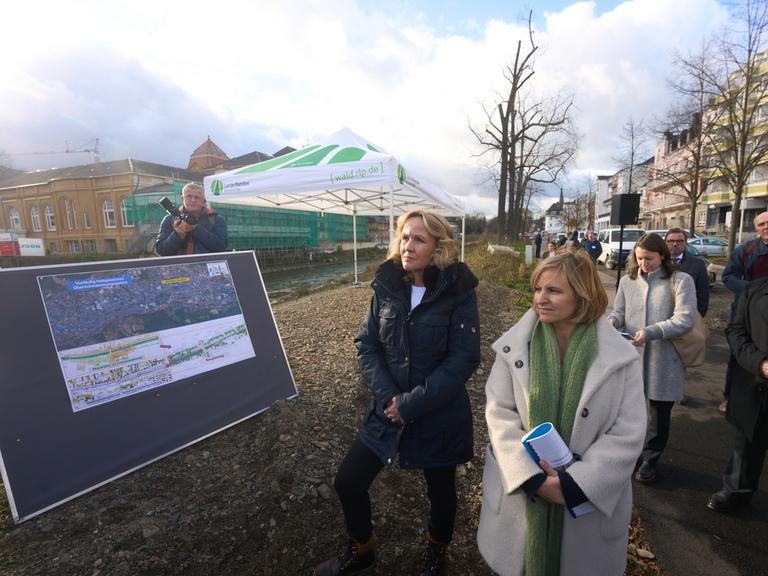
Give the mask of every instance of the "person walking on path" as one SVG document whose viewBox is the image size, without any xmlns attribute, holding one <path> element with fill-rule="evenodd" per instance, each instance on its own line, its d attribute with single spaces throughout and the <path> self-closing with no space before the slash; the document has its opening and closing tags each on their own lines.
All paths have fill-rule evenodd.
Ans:
<svg viewBox="0 0 768 576">
<path fill-rule="evenodd" d="M 665 234 L 665 240 L 670 251 L 673 268 L 687 273 L 693 278 L 696 290 L 697 310 L 702 317 L 706 316 L 709 306 L 709 296 L 710 290 L 707 266 L 704 260 L 686 252 L 687 234 L 682 228 L 672 228 Z"/>
<path fill-rule="evenodd" d="M 731 371 L 730 392 L 726 418 L 735 428 L 735 446 L 724 471 L 722 489 L 711 496 L 707 504 L 709 509 L 726 513 L 747 504 L 758 487 L 768 442 L 768 277 L 751 283 L 738 298 L 735 314 L 725 331 L 733 354 L 737 362 Z"/>
<path fill-rule="evenodd" d="M 581 244 L 582 246 L 592 258 L 592 260 L 596 263 L 599 257 L 602 253 L 602 246 L 600 242 L 596 239 L 593 231 L 587 231 L 584 239 Z"/>
<path fill-rule="evenodd" d="M 534 238 L 535 252 L 535 257 L 540 260 L 541 256 L 542 236 L 540 231 L 538 232 L 537 232 Z"/>
<path fill-rule="evenodd" d="M 542 260 L 530 278 L 535 304 L 520 321 L 492 345 L 497 356 L 486 384 L 486 417 L 491 445 L 486 450 L 483 478 L 483 496 L 478 533 L 479 550 L 492 569 L 501 575 L 532 576 L 555 574 L 570 576 L 601 574 L 612 576 L 624 575 L 632 496 L 631 475 L 642 446 L 646 423 L 640 360 L 635 350 L 622 339 L 603 316 L 608 299 L 594 263 L 583 250 L 567 250 Z M 552 422 L 576 458 L 565 470 L 555 470 L 545 461 L 534 462 L 521 441 L 524 434 L 543 422 Z M 588 504 L 595 509 L 576 518 L 579 508 Z"/>
<path fill-rule="evenodd" d="M 739 245 L 734 249 L 722 275 L 723 284 L 735 295 L 732 306 L 732 318 L 736 307 L 737 298 L 752 281 L 768 277 L 768 210 L 757 215 L 753 222 L 757 237 Z M 731 373 L 737 363 L 733 354 L 729 360 L 723 393 L 724 399 L 719 408 L 721 413 L 726 413 L 730 389 Z"/>
<path fill-rule="evenodd" d="M 645 442 L 635 477 L 638 482 L 650 483 L 656 479 L 656 467 L 669 438 L 671 415 L 673 405 L 683 399 L 683 386 L 685 378 L 685 368 L 670 339 L 683 335 L 693 328 L 695 308 L 695 288 L 693 280 L 688 274 L 674 271 L 666 242 L 658 234 L 652 233 L 641 237 L 635 245 L 627 274 L 621 278 L 609 319 L 615 328 L 627 333 L 642 357 L 645 394 L 649 402 L 649 419 Z M 674 292 L 671 286 L 674 281 Z"/>
<path fill-rule="evenodd" d="M 438 574 L 453 533 L 457 504 L 455 476 L 457 465 L 469 461 L 473 456 L 472 416 L 466 383 L 481 360 L 478 310 L 475 290 L 478 280 L 464 263 L 456 261 L 458 253 L 450 224 L 442 217 L 426 211 L 414 210 L 398 218 L 396 236 L 386 260 L 379 268 L 371 285 L 374 292 L 368 314 L 356 337 L 357 356 L 364 380 L 373 394 L 358 435 L 339 466 L 334 485 L 340 499 L 348 534 L 348 543 L 338 557 L 327 560 L 315 568 L 315 576 L 357 575 L 373 573 L 377 538 L 373 529 L 369 487 L 384 466 L 392 466 L 399 454 L 400 468 L 423 469 L 430 505 L 424 563 L 420 575 Z"/>
</svg>

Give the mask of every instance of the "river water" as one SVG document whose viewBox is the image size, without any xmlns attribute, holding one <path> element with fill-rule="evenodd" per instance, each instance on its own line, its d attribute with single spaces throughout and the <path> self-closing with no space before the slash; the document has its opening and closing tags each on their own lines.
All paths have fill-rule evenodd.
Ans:
<svg viewBox="0 0 768 576">
<path fill-rule="evenodd" d="M 270 300 L 276 300 L 300 289 L 307 289 L 312 290 L 341 277 L 349 277 L 349 283 L 352 284 L 354 280 L 354 263 L 349 261 L 344 263 L 335 263 L 288 270 L 274 271 L 265 271 L 262 275 Z M 376 260 L 359 260 L 357 265 L 358 275 L 362 274 L 367 265 Z"/>
</svg>

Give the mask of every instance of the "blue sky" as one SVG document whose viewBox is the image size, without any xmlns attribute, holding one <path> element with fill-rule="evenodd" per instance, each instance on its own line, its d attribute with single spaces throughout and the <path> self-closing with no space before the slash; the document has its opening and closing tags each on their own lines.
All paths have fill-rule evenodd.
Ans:
<svg viewBox="0 0 768 576">
<path fill-rule="evenodd" d="M 0 150 L 20 169 L 37 169 L 88 162 L 87 155 L 20 155 L 16 153 L 63 149 L 66 142 L 86 142 L 98 137 L 105 161 L 129 157 L 185 168 L 191 152 L 209 136 L 232 158 L 256 150 L 272 154 L 287 144 L 297 147 L 313 143 L 345 126 L 396 155 L 407 169 L 465 199 L 469 210 L 493 215 L 496 205 L 494 188 L 487 175 L 493 159 L 483 155 L 468 126 L 483 130 L 485 106 L 493 108 L 505 86 L 503 70 L 512 60 L 517 40 L 528 41 L 523 18 L 533 4 L 537 53 L 532 94 L 544 96 L 566 91 L 575 97 L 574 120 L 582 136 L 580 149 L 563 183 L 568 191 L 591 176 L 613 172 L 621 127 L 628 120 L 662 115 L 673 101 L 667 86 L 673 52 L 695 51 L 706 37 L 728 23 L 728 14 L 719 0 L 638 0 L 598 2 L 473 2 L 397 0 L 385 3 L 368 0 L 296 0 L 287 3 L 262 0 L 220 0 L 212 11 L 191 10 L 187 0 L 69 0 L 30 0 L 8 4 L 3 13 L 7 23 L 0 38 Z M 552 200 L 544 196 L 533 203 L 544 206 Z"/>
</svg>

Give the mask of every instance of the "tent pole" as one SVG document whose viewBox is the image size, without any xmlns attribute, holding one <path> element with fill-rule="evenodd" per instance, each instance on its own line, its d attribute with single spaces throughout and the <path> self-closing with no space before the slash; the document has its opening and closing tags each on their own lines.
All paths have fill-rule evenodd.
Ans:
<svg viewBox="0 0 768 576">
<path fill-rule="evenodd" d="M 465 215 L 462 215 L 462 231 L 461 252 L 461 261 L 464 262 L 465 258 Z"/>
<path fill-rule="evenodd" d="M 353 204 L 353 241 L 354 263 L 354 286 L 359 285 L 358 278 L 358 267 L 357 244 L 357 230 L 356 219 L 357 211 L 355 206 Z"/>
<path fill-rule="evenodd" d="M 390 246 L 394 239 L 394 189 L 392 186 L 390 189 L 390 203 L 389 226 L 389 240 Z"/>
</svg>

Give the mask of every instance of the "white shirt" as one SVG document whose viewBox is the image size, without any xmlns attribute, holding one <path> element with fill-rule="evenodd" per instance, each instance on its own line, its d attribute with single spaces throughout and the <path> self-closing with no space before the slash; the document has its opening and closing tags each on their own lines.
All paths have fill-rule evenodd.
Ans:
<svg viewBox="0 0 768 576">
<path fill-rule="evenodd" d="M 419 287 L 412 285 L 411 288 L 411 310 L 415 309 L 421 302 L 426 291 L 426 286 Z"/>
</svg>

